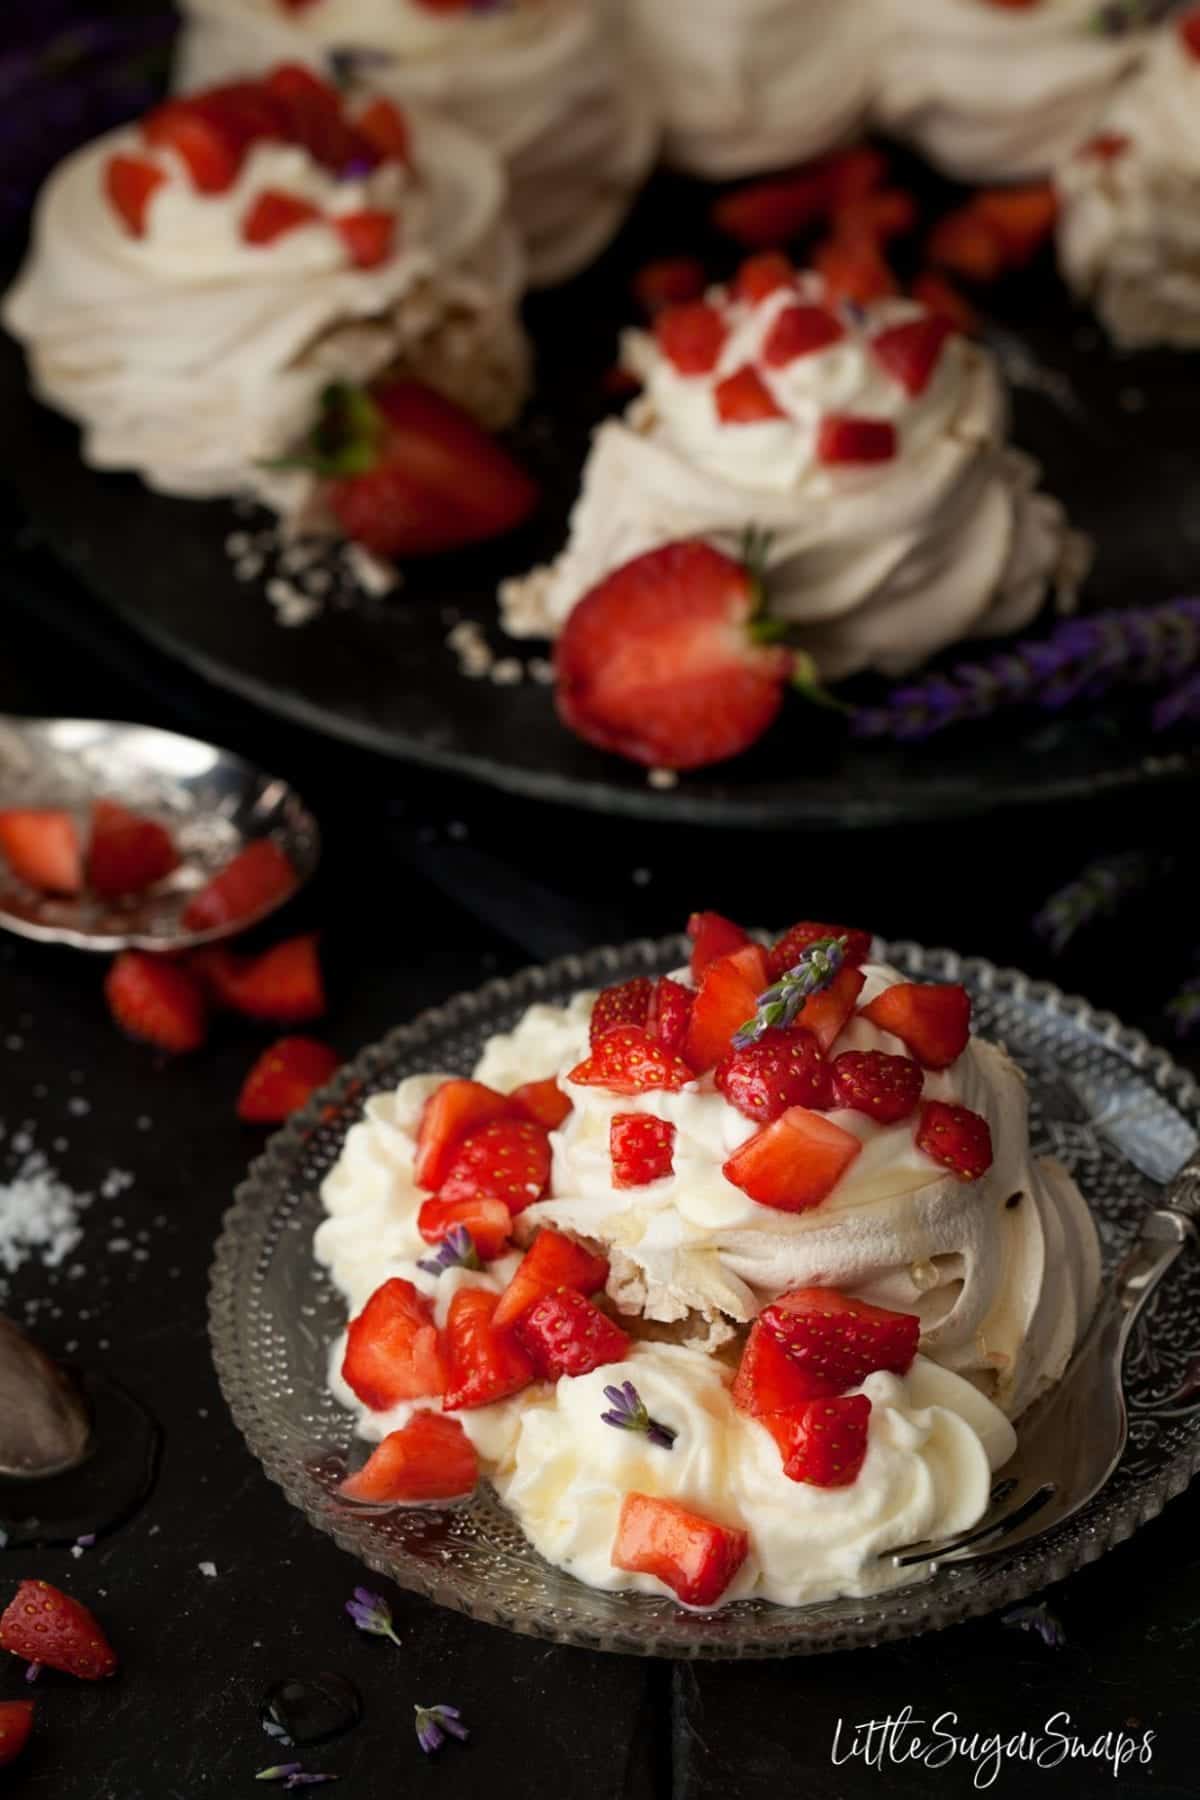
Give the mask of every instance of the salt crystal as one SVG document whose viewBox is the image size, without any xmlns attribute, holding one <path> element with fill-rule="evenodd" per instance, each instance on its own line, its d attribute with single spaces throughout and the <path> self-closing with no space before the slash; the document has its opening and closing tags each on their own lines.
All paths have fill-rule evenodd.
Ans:
<svg viewBox="0 0 1200 1800">
<path fill-rule="evenodd" d="M 350 575 L 363 590 L 373 596 L 380 596 L 390 592 L 399 584 L 401 578 L 397 570 L 391 565 L 374 556 L 361 545 L 349 541 L 343 548 L 343 561 Z"/>
<path fill-rule="evenodd" d="M 90 1102 L 82 1096 L 73 1096 L 68 1099 L 67 1106 L 68 1113 L 76 1117 L 86 1116 L 91 1111 Z"/>
<path fill-rule="evenodd" d="M 48 1268 L 58 1267 L 81 1240 L 80 1214 L 91 1204 L 92 1196 L 72 1191 L 49 1164 L 44 1154 L 32 1149 L 25 1154 L 13 1177 L 0 1185 L 0 1269 L 14 1274 L 34 1255 Z"/>
<path fill-rule="evenodd" d="M 524 672 L 520 660 L 514 657 L 497 660 L 491 670 L 491 679 L 494 684 L 504 686 L 518 685 L 522 680 Z"/>
</svg>

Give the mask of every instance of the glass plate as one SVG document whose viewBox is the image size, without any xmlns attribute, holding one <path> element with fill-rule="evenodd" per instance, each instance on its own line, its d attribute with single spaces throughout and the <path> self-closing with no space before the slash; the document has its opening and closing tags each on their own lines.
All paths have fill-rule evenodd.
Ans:
<svg viewBox="0 0 1200 1800">
<path fill-rule="evenodd" d="M 1185 1255 L 1166 1279 L 1129 1357 L 1131 1436 L 1125 1459 L 1107 1488 L 1084 1513 L 1046 1537 L 971 1567 L 952 1568 L 868 1600 L 843 1599 L 792 1610 L 747 1600 L 708 1617 L 689 1614 L 667 1598 L 595 1592 L 542 1561 L 486 1486 L 460 1508 L 369 1514 L 340 1503 L 335 1489 L 346 1471 L 351 1420 L 325 1390 L 326 1347 L 345 1322 L 343 1304 L 311 1257 L 311 1236 L 322 1215 L 318 1191 L 367 1095 L 429 1068 L 469 1073 L 488 1035 L 510 1029 L 532 1001 L 561 1002 L 576 990 L 677 967 L 684 955 L 680 939 L 596 950 L 486 985 L 423 1015 L 364 1053 L 275 1137 L 240 1189 L 217 1245 L 210 1292 L 210 1329 L 218 1375 L 235 1420 L 269 1475 L 309 1520 L 372 1569 L 439 1603 L 520 1632 L 597 1649 L 678 1657 L 762 1657 L 859 1647 L 933 1629 L 1012 1603 L 1094 1559 L 1158 1513 L 1200 1467 L 1200 1259 Z M 1059 1155 L 1076 1176 L 1096 1215 L 1109 1268 L 1138 1220 L 1198 1141 L 1200 1090 L 1167 1056 L 1113 1018 L 1013 971 L 906 943 L 885 948 L 886 957 L 907 975 L 964 982 L 974 997 L 979 1034 L 1005 1043 L 1030 1077 L 1034 1147 Z"/>
</svg>

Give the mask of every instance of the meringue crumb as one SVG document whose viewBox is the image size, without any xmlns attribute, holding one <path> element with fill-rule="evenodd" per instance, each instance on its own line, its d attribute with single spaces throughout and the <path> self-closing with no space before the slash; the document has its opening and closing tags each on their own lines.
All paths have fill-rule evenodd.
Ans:
<svg viewBox="0 0 1200 1800">
<path fill-rule="evenodd" d="M 534 681 L 542 685 L 550 685 L 554 683 L 555 673 L 553 664 L 549 659 L 541 657 L 533 657 L 527 665 L 527 672 Z"/>
<path fill-rule="evenodd" d="M 677 771 L 666 768 L 654 768 L 649 771 L 647 778 L 648 785 L 654 789 L 665 790 L 672 789 L 678 785 L 679 777 Z"/>
<path fill-rule="evenodd" d="M 524 669 L 519 659 L 512 657 L 505 657 L 494 662 L 490 672 L 490 678 L 494 684 L 501 686 L 519 685 L 524 679 Z"/>
<path fill-rule="evenodd" d="M 400 584 L 401 578 L 397 568 L 375 556 L 361 545 L 351 541 L 344 545 L 342 555 L 343 562 L 348 572 L 364 591 L 373 597 L 379 597 L 392 591 Z"/>
<path fill-rule="evenodd" d="M 202 1561 L 197 1565 L 200 1573 L 207 1578 L 212 1579 L 216 1578 L 218 1573 L 215 1563 L 208 1561 Z"/>
<path fill-rule="evenodd" d="M 489 674 L 495 662 L 495 656 L 480 626 L 474 620 L 463 620 L 452 627 L 445 640 L 447 645 L 457 657 L 460 673 L 471 679 L 477 679 Z"/>
</svg>

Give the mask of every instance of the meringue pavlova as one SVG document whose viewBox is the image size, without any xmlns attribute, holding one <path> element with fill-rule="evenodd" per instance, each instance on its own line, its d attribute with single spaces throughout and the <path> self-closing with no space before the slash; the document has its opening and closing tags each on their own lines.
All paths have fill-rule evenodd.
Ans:
<svg viewBox="0 0 1200 1800">
<path fill-rule="evenodd" d="M 707 913 L 693 920 L 690 968 L 531 1008 L 511 1033 L 491 1039 L 472 1079 L 420 1075 L 369 1101 L 326 1182 L 314 1252 L 346 1299 L 352 1322 L 331 1350 L 330 1386 L 377 1448 L 341 1488 L 348 1500 L 381 1506 L 462 1498 L 485 1474 L 541 1555 L 594 1587 L 672 1593 L 687 1606 L 710 1607 L 753 1594 L 784 1605 L 871 1592 L 901 1579 L 882 1553 L 913 1540 L 968 1528 L 986 1511 L 993 1475 L 1015 1449 L 1014 1416 L 1062 1374 L 1095 1299 L 1100 1261 L 1087 1206 L 1063 1168 L 1030 1155 L 1022 1077 L 1002 1051 L 970 1037 L 970 1002 L 961 987 L 911 984 L 872 960 L 867 934 L 804 922 L 766 951 L 728 921 Z"/>
<path fill-rule="evenodd" d="M 500 596 L 505 626 L 514 636 L 555 635 L 579 600 L 615 569 L 673 539 L 700 538 L 731 547 L 752 527 L 761 538 L 768 611 L 791 627 L 787 641 L 813 658 L 822 676 L 832 680 L 867 668 L 898 675 L 960 638 L 1004 635 L 1027 626 L 1049 593 L 1070 602 L 1087 559 L 1056 501 L 1036 491 L 1038 467 L 1007 444 L 1007 393 L 992 355 L 912 300 L 883 300 L 866 307 L 832 302 L 819 274 L 797 274 L 783 258 L 770 253 L 747 261 L 729 286 L 660 314 L 653 333 L 628 332 L 622 354 L 644 389 L 622 418 L 604 422 L 594 436 L 565 551 L 554 564 L 503 584 Z"/>
<path fill-rule="evenodd" d="M 522 256 L 504 216 L 504 176 L 491 152 L 460 129 L 433 117 L 408 117 L 388 99 L 344 103 L 336 90 L 302 68 L 283 67 L 261 80 L 171 102 L 74 154 L 52 176 L 39 199 L 29 259 L 4 303 L 3 322 L 26 347 L 36 392 L 83 426 L 85 459 L 98 468 L 134 469 L 159 491 L 202 498 L 247 489 L 288 511 L 303 503 L 310 478 L 266 468 L 303 438 L 327 384 L 410 370 L 492 426 L 514 416 L 528 385 L 528 349 L 517 314 L 523 279 Z"/>
<path fill-rule="evenodd" d="M 513 216 L 527 249 L 531 279 L 538 284 L 563 279 L 591 261 L 612 237 L 649 168 L 658 141 L 648 101 L 622 59 L 617 33 L 588 0 L 377 0 L 187 0 L 179 74 L 184 88 L 236 77 L 290 58 L 345 72 L 402 102 L 436 107 L 490 145 L 508 170 Z"/>
</svg>

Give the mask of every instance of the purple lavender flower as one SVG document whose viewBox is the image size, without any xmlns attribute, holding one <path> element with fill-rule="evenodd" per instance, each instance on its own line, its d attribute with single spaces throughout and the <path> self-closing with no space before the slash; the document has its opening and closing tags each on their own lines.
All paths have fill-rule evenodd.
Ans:
<svg viewBox="0 0 1200 1800">
<path fill-rule="evenodd" d="M 621 1384 L 606 1386 L 603 1391 L 612 1409 L 601 1414 L 601 1421 L 615 1428 L 644 1434 L 651 1443 L 668 1450 L 672 1448 L 678 1434 L 676 1430 L 652 1418 L 633 1383 L 627 1380 Z"/>
<path fill-rule="evenodd" d="M 339 1777 L 333 1774 L 316 1772 L 306 1772 L 299 1762 L 275 1765 L 258 1772 L 255 1777 L 255 1781 L 281 1784 L 285 1791 L 292 1791 L 302 1787 L 319 1785 L 337 1781 Z"/>
<path fill-rule="evenodd" d="M 842 936 L 818 939 L 807 947 L 795 965 L 759 996 L 755 1016 L 732 1035 L 732 1043 L 737 1048 L 745 1048 L 757 1041 L 768 1029 L 789 1027 L 793 1022 L 807 999 L 829 987 L 842 968 L 847 940 Z"/>
<path fill-rule="evenodd" d="M 477 1270 L 483 1266 L 471 1233 L 464 1227 L 459 1226 L 451 1229 L 439 1245 L 433 1257 L 419 1260 L 417 1266 L 436 1279 L 447 1269 L 457 1267 Z"/>
<path fill-rule="evenodd" d="M 448 1734 L 461 1741 L 466 1741 L 469 1735 L 467 1728 L 461 1723 L 460 1710 L 447 1704 L 439 1704 L 429 1707 L 414 1705 L 416 1735 L 421 1749 L 426 1755 L 431 1755 L 441 1748 Z"/>
<path fill-rule="evenodd" d="M 27 1683 L 33 1683 L 39 1679 L 43 1665 L 39 1662 L 33 1661 L 27 1665 L 24 1678 Z"/>
<path fill-rule="evenodd" d="M 1003 1625 L 1035 1633 L 1049 1649 L 1060 1649 L 1067 1643 L 1067 1635 L 1060 1618 L 1043 1602 L 1015 1607 L 1002 1615 L 1001 1621 Z"/>
<path fill-rule="evenodd" d="M 1053 954 L 1060 954 L 1080 930 L 1102 917 L 1114 915 L 1124 902 L 1149 886 L 1157 874 L 1170 866 L 1169 862 L 1137 850 L 1097 860 L 1087 865 L 1079 875 L 1052 894 L 1032 920 L 1033 931 L 1047 943 Z"/>
<path fill-rule="evenodd" d="M 369 1634 L 387 1637 L 399 1647 L 400 1641 L 394 1629 L 390 1607 L 384 1598 L 360 1586 L 355 1589 L 352 1598 L 345 1603 L 345 1609 L 358 1629 Z"/>
</svg>

